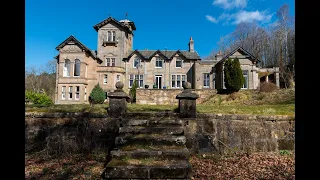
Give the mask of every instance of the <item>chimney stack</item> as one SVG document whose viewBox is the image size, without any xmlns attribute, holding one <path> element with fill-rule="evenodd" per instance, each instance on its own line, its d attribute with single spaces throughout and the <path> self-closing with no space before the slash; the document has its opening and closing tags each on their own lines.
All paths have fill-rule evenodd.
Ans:
<svg viewBox="0 0 320 180">
<path fill-rule="evenodd" d="M 194 42 L 191 36 L 190 39 L 188 46 L 189 44 L 189 52 L 194 52 Z"/>
<path fill-rule="evenodd" d="M 222 54 L 220 49 L 219 52 L 215 55 L 215 59 L 218 61 L 220 61 L 222 58 Z"/>
</svg>

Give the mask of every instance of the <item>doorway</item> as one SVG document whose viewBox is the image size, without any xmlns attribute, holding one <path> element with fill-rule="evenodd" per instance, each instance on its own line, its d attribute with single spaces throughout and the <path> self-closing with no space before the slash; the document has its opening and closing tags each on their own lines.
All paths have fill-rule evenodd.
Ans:
<svg viewBox="0 0 320 180">
<path fill-rule="evenodd" d="M 162 75 L 155 75 L 155 82 L 157 86 L 158 89 L 161 89 L 162 87 Z"/>
</svg>

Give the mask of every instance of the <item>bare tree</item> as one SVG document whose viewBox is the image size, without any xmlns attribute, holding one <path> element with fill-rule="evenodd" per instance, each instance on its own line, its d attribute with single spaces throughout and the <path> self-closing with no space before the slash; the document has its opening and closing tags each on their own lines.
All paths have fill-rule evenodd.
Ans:
<svg viewBox="0 0 320 180">
<path fill-rule="evenodd" d="M 56 61 L 52 60 L 47 62 L 47 63 L 44 67 L 42 66 L 38 67 L 34 66 L 29 67 L 25 69 L 25 90 L 30 90 L 37 93 L 43 92 L 52 97 L 53 97 L 55 89 L 56 69 Z"/>
<path fill-rule="evenodd" d="M 224 36 L 220 37 L 220 41 L 218 42 L 218 46 L 219 50 L 216 49 L 209 55 L 212 56 L 214 52 L 222 51 L 223 54 L 226 54 L 237 47 L 240 46 L 252 53 L 256 57 L 261 60 L 260 67 L 272 67 L 276 66 L 279 67 L 280 73 L 280 78 L 286 88 L 290 87 L 294 87 L 294 74 L 295 52 L 295 40 L 294 17 L 289 16 L 289 6 L 285 4 L 281 6 L 277 12 L 277 21 L 270 25 L 266 27 L 262 27 L 255 23 L 243 22 L 238 24 L 233 32 Z"/>
</svg>

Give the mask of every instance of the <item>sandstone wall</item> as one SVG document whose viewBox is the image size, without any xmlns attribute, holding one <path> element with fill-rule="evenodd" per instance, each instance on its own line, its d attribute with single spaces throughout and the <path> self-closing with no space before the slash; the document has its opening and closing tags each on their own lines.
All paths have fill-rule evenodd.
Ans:
<svg viewBox="0 0 320 180">
<path fill-rule="evenodd" d="M 185 135 L 187 139 L 186 145 L 191 153 L 213 152 L 220 153 L 230 153 L 238 151 L 255 152 L 263 151 L 261 152 L 284 150 L 293 150 L 295 145 L 295 118 L 287 116 L 267 116 L 245 115 L 198 114 L 196 119 L 185 119 Z M 46 150 L 52 153 L 71 153 L 77 151 L 81 152 L 92 149 L 99 148 L 107 152 L 113 148 L 115 138 L 118 134 L 119 122 L 115 119 L 111 119 L 105 115 L 84 113 L 26 113 L 25 124 L 25 152 Z M 179 113 L 164 112 L 162 113 L 128 113 L 124 118 L 131 119 L 174 119 L 179 118 Z"/>
<path fill-rule="evenodd" d="M 159 105 L 163 104 L 170 105 L 176 105 L 178 104 L 178 100 L 176 98 L 177 95 L 183 91 L 184 90 L 178 89 L 137 89 L 136 94 L 136 103 L 139 104 Z M 194 89 L 193 92 L 199 95 L 199 98 L 197 99 L 197 103 L 201 103 L 212 95 L 216 94 L 216 90 L 214 89 Z"/>
</svg>

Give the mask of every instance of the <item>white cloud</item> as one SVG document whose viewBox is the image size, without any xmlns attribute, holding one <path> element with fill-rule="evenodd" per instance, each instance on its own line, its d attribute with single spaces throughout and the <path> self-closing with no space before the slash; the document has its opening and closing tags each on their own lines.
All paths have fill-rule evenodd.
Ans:
<svg viewBox="0 0 320 180">
<path fill-rule="evenodd" d="M 212 4 L 223 8 L 224 9 L 243 8 L 245 8 L 247 5 L 248 0 L 214 0 Z"/>
<path fill-rule="evenodd" d="M 216 18 L 209 15 L 206 15 L 206 19 L 210 21 L 210 22 L 217 23 L 218 23 L 218 20 Z"/>
<path fill-rule="evenodd" d="M 241 22 L 254 22 L 266 23 L 270 21 L 273 15 L 274 14 L 267 14 L 267 12 L 265 11 L 261 12 L 257 10 L 258 11 L 240 11 L 236 13 L 230 14 L 226 13 L 222 13 L 218 18 L 214 18 L 217 22 L 222 22 L 223 25 L 235 24 L 239 24 Z M 214 17 L 210 17 L 212 18 Z M 208 20 L 208 17 L 207 18 Z"/>
<path fill-rule="evenodd" d="M 239 24 L 241 22 L 251 22 L 255 21 L 264 22 L 269 22 L 271 20 L 272 16 L 272 14 L 268 14 L 265 12 L 261 12 L 257 10 L 258 11 L 250 11 L 252 12 L 246 11 L 241 11 L 235 14 L 234 19 L 234 24 Z"/>
</svg>

